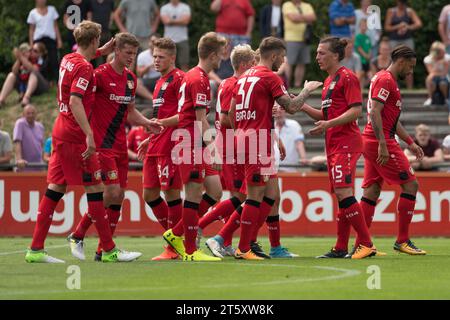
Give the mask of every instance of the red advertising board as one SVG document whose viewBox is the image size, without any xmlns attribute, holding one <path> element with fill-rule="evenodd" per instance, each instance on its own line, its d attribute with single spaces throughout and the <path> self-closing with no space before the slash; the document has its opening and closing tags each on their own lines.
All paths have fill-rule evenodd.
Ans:
<svg viewBox="0 0 450 320">
<path fill-rule="evenodd" d="M 335 218 L 337 210 L 337 203 L 330 191 L 327 173 L 295 173 L 290 174 L 280 174 L 280 186 L 282 191 L 280 212 L 282 236 L 310 236 L 335 235 L 336 229 Z M 0 173 L 0 236 L 31 236 L 34 227 L 39 201 L 46 187 L 46 173 Z M 417 236 L 450 236 L 450 173 L 417 173 L 421 189 L 417 197 L 415 214 L 411 228 L 411 233 Z M 126 192 L 121 221 L 117 229 L 117 235 L 148 236 L 158 236 L 163 232 L 151 210 L 141 198 L 142 191 L 141 174 L 133 172 L 129 177 L 129 186 Z M 87 208 L 86 197 L 82 187 L 70 188 L 56 210 L 49 234 L 59 236 L 65 236 L 72 231 Z M 396 235 L 397 225 L 396 206 L 400 191 L 399 187 L 385 185 L 378 204 L 371 230 L 373 235 Z M 361 184 L 363 180 L 359 174 L 355 184 L 356 198 L 360 198 L 362 194 Z M 204 232 L 210 234 L 217 231 L 222 223 L 216 222 Z M 229 197 L 229 193 L 224 191 L 224 198 Z M 92 227 L 90 234 L 96 232 Z M 265 227 L 261 232 L 266 233 Z"/>
</svg>

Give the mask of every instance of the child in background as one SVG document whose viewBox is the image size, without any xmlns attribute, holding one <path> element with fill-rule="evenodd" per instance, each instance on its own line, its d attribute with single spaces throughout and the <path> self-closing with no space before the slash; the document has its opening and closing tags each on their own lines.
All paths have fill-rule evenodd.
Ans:
<svg viewBox="0 0 450 320">
<path fill-rule="evenodd" d="M 363 71 L 364 75 L 364 80 L 362 84 L 364 87 L 368 84 L 369 80 L 368 74 L 370 70 L 371 53 L 372 47 L 370 37 L 366 34 L 367 30 L 367 20 L 362 18 L 359 25 L 360 33 L 356 35 L 355 40 L 354 47 L 356 52 L 360 57 Z"/>
</svg>

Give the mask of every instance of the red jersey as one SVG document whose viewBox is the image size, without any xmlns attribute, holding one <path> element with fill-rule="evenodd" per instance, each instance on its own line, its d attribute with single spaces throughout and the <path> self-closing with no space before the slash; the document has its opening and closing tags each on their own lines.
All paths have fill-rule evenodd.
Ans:
<svg viewBox="0 0 450 320">
<path fill-rule="evenodd" d="M 375 100 L 384 105 L 381 114 L 384 135 L 386 140 L 390 140 L 395 139 L 396 130 L 401 111 L 402 104 L 402 100 L 399 88 L 398 87 L 397 82 L 393 75 L 388 70 L 382 70 L 375 75 L 372 79 L 369 91 L 369 99 L 367 104 L 368 118 L 367 124 L 363 133 L 364 136 L 376 138 L 369 115 L 372 108 L 372 101 Z"/>
<path fill-rule="evenodd" d="M 153 117 L 160 119 L 168 118 L 177 114 L 178 106 L 178 96 L 180 89 L 180 87 L 184 77 L 184 72 L 178 69 L 175 69 L 157 81 L 155 87 L 153 94 Z M 171 138 L 173 132 L 175 128 L 165 128 L 158 134 L 153 134 L 151 137 L 147 155 L 152 156 L 170 156 L 174 143 Z"/>
<path fill-rule="evenodd" d="M 250 0 L 222 0 L 221 7 L 216 19 L 216 32 L 230 34 L 245 35 L 247 31 L 248 17 L 255 16 L 255 12 Z"/>
<path fill-rule="evenodd" d="M 324 120 L 332 120 L 342 115 L 349 109 L 353 107 L 357 107 L 362 105 L 362 97 L 359 80 L 352 71 L 345 67 L 340 67 L 333 78 L 327 77 L 324 83 L 322 94 L 322 111 Z M 343 125 L 327 129 L 326 134 L 326 151 L 328 156 L 337 153 L 358 153 L 362 152 L 362 140 L 360 131 L 356 121 L 354 121 Z"/>
<path fill-rule="evenodd" d="M 128 145 L 128 149 L 136 153 L 138 152 L 138 147 L 141 142 L 148 138 L 150 134 L 148 133 L 144 127 L 138 126 L 140 127 L 135 127 L 129 131 L 127 138 Z"/>
<path fill-rule="evenodd" d="M 221 154 L 223 154 L 223 146 L 227 146 L 227 141 L 226 137 L 227 129 L 230 131 L 231 127 L 227 127 L 221 126 L 220 121 L 220 115 L 223 113 L 228 115 L 230 108 L 233 95 L 234 88 L 239 78 L 233 76 L 222 81 L 218 89 L 218 94 L 216 108 L 216 120 L 215 125 L 218 135 L 221 134 L 221 140 L 216 140 L 217 146 Z"/>
<path fill-rule="evenodd" d="M 280 77 L 271 70 L 264 66 L 255 66 L 244 73 L 238 80 L 233 92 L 236 103 L 235 121 L 236 125 L 236 129 L 244 131 L 248 137 L 253 136 L 252 130 L 255 130 L 257 140 L 250 140 L 253 142 L 258 142 L 258 146 L 266 138 L 268 148 L 272 146 L 271 133 L 273 126 L 272 110 L 276 99 L 284 95 L 289 95 Z M 247 140 L 246 146 L 246 150 L 238 150 L 237 153 L 249 153 L 248 149 L 249 145 Z M 242 135 L 238 133 L 237 140 L 241 139 Z M 271 155 L 271 149 L 267 149 L 268 151 L 267 155 Z"/>
<path fill-rule="evenodd" d="M 127 119 L 129 105 L 134 102 L 137 83 L 136 75 L 125 67 L 122 74 L 118 74 L 108 62 L 98 67 L 95 71 L 96 84 L 95 105 L 93 109 L 91 122 L 93 129 L 95 142 L 98 149 L 112 149 L 118 152 L 127 153 L 127 146 L 125 126 Z"/>
<path fill-rule="evenodd" d="M 53 129 L 52 136 L 60 140 L 75 143 L 85 143 L 86 136 L 85 135 L 75 119 L 69 107 L 70 97 L 73 95 L 81 98 L 87 116 L 89 116 L 94 102 L 94 94 L 95 78 L 93 74 L 93 67 L 80 53 L 70 53 L 65 56 L 60 64 L 57 96 L 57 100 L 60 112 L 55 122 Z"/>
<path fill-rule="evenodd" d="M 196 120 L 196 110 L 204 108 L 208 114 L 211 98 L 211 93 L 210 89 L 209 76 L 204 70 L 197 66 L 186 73 L 182 82 L 178 96 L 179 128 L 187 129 L 191 135 L 191 140 L 193 143 L 194 135 L 194 123 Z"/>
</svg>

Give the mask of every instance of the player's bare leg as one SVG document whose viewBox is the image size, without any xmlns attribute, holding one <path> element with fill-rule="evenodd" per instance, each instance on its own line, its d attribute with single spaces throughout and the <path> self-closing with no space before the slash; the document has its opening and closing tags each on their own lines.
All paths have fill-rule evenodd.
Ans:
<svg viewBox="0 0 450 320">
<path fill-rule="evenodd" d="M 419 185 L 416 179 L 405 184 L 401 185 L 402 191 L 398 203 L 397 210 L 398 212 L 399 226 L 397 239 L 394 245 L 394 249 L 399 252 L 406 253 L 412 255 L 425 255 L 427 252 L 415 246 L 413 242 L 410 240 L 409 233 L 409 226 L 412 220 L 414 214 L 414 210 L 416 201 L 416 196 L 419 186 Z"/>
<path fill-rule="evenodd" d="M 27 252 L 25 259 L 28 262 L 57 263 L 64 263 L 64 261 L 50 256 L 44 251 L 44 243 L 48 233 L 52 220 L 54 211 L 61 198 L 63 197 L 66 191 L 66 185 L 49 184 L 46 193 L 41 199 L 39 206 L 37 219 L 30 248 Z"/>
</svg>

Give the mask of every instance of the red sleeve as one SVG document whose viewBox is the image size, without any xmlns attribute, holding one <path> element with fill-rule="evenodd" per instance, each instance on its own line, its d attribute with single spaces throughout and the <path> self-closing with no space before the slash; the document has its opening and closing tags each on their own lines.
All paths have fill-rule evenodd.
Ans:
<svg viewBox="0 0 450 320">
<path fill-rule="evenodd" d="M 81 66 L 75 70 L 73 79 L 71 84 L 70 95 L 74 95 L 83 98 L 84 95 L 89 85 L 90 81 L 92 81 L 93 75 L 93 70 L 92 66 L 88 65 L 83 65 Z"/>
<path fill-rule="evenodd" d="M 392 88 L 390 79 L 385 78 L 383 79 L 379 79 L 373 83 L 372 89 L 371 92 L 371 96 L 370 98 L 379 102 L 383 104 L 385 104 L 389 97 L 391 93 Z"/>
<path fill-rule="evenodd" d="M 191 98 L 193 102 L 194 109 L 203 109 L 208 107 L 208 91 L 207 84 L 203 81 L 192 81 L 188 84 L 190 85 L 190 90 Z"/>
<path fill-rule="evenodd" d="M 359 80 L 353 75 L 349 76 L 346 76 L 344 80 L 344 94 L 347 104 L 348 108 L 360 106 L 362 106 L 362 95 Z"/>
<path fill-rule="evenodd" d="M 246 7 L 245 9 L 247 17 L 251 16 L 255 16 L 255 11 L 250 1 L 248 0 L 246 0 L 245 3 L 246 3 Z"/>
<path fill-rule="evenodd" d="M 272 94 L 272 98 L 276 99 L 284 95 L 289 95 L 285 86 L 281 78 L 277 74 L 273 73 L 272 73 L 267 80 L 268 88 Z"/>
<path fill-rule="evenodd" d="M 134 83 L 132 91 L 132 101 L 136 100 L 135 99 L 138 82 L 137 84 L 137 78 L 135 74 L 133 72 L 132 75 Z"/>
</svg>

